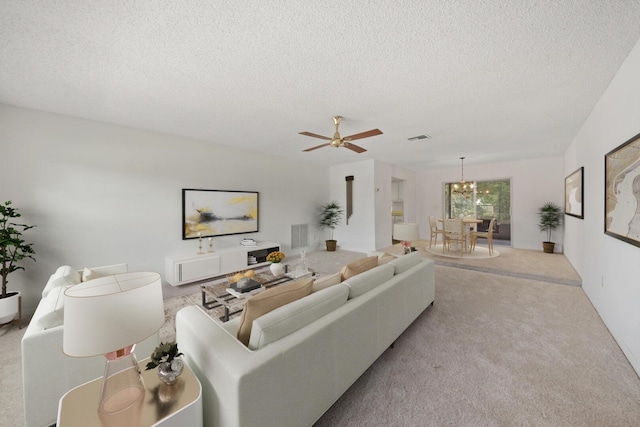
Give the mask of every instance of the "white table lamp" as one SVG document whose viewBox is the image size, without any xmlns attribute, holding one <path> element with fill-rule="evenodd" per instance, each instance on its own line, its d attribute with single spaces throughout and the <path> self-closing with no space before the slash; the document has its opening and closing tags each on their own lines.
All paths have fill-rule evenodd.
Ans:
<svg viewBox="0 0 640 427">
<path fill-rule="evenodd" d="M 417 223 L 393 223 L 393 238 L 396 240 L 400 240 L 404 249 L 405 254 L 410 252 L 410 246 L 412 241 L 419 240 L 419 227 Z"/>
<path fill-rule="evenodd" d="M 66 355 L 77 357 L 87 357 L 103 354 L 107 359 L 98 408 L 100 415 L 114 415 L 142 402 L 145 390 L 133 349 L 136 344 L 152 335 L 160 329 L 164 322 L 164 310 L 160 274 L 151 272 L 133 272 L 98 278 L 69 287 L 65 292 L 64 309 L 63 351 Z"/>
</svg>

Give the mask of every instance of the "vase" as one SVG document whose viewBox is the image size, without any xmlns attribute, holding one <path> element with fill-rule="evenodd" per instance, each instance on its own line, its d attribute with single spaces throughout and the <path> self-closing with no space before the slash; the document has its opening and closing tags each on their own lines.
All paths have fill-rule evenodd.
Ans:
<svg viewBox="0 0 640 427">
<path fill-rule="evenodd" d="M 270 270 L 273 275 L 277 277 L 283 275 L 284 271 L 284 268 L 282 264 L 280 263 L 272 263 L 270 266 Z"/>
<path fill-rule="evenodd" d="M 184 364 L 182 360 L 178 358 L 170 362 L 163 362 L 158 365 L 158 374 L 159 378 L 164 384 L 171 385 L 175 384 L 178 378 L 182 373 L 184 368 Z"/>
</svg>

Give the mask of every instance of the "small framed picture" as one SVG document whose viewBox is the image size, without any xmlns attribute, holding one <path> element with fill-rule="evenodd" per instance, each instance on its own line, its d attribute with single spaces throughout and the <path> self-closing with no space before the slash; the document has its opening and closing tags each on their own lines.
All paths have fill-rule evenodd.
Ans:
<svg viewBox="0 0 640 427">
<path fill-rule="evenodd" d="M 584 193 L 583 189 L 584 183 L 584 167 L 580 167 L 580 168 L 565 178 L 565 206 L 564 211 L 566 215 L 568 215 L 583 219 L 584 210 L 583 203 Z"/>
</svg>

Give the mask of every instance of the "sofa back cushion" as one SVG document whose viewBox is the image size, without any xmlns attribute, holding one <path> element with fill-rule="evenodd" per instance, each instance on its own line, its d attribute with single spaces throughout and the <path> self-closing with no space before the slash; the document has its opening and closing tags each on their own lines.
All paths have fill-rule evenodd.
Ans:
<svg viewBox="0 0 640 427">
<path fill-rule="evenodd" d="M 252 327 L 254 320 L 277 308 L 306 296 L 311 293 L 313 282 L 312 278 L 302 279 L 266 290 L 248 299 L 244 307 L 237 335 L 238 340 L 248 346 Z"/>
<path fill-rule="evenodd" d="M 342 281 L 362 273 L 375 267 L 378 265 L 378 257 L 374 255 L 365 258 L 359 259 L 350 263 L 345 265 L 341 270 L 341 275 Z"/>
<path fill-rule="evenodd" d="M 292 333 L 317 320 L 344 304 L 348 299 L 349 290 L 346 286 L 341 284 L 329 287 L 313 293 L 301 299 L 292 302 L 276 309 L 254 320 L 248 347 L 253 350 L 259 349 Z"/>
<path fill-rule="evenodd" d="M 58 268 L 54 274 L 50 276 L 50 278 L 42 292 L 42 298 L 44 298 L 54 289 L 60 287 L 66 287 L 72 285 L 77 284 L 81 282 L 81 276 L 79 272 L 75 269 L 70 266 L 65 265 Z"/>
<path fill-rule="evenodd" d="M 388 264 L 394 266 L 396 275 L 401 273 L 420 263 L 422 257 L 419 252 L 412 252 L 412 253 L 400 256 L 395 259 L 391 260 Z"/>
<path fill-rule="evenodd" d="M 356 276 L 351 277 L 343 282 L 349 289 L 349 300 L 367 292 L 392 278 L 394 275 L 394 267 L 388 264 L 386 264 L 366 271 Z"/>
<path fill-rule="evenodd" d="M 45 297 L 41 301 L 37 310 L 39 314 L 37 318 L 35 319 L 42 329 L 48 329 L 64 324 L 64 291 L 70 286 L 57 286 L 49 291 Z"/>
</svg>

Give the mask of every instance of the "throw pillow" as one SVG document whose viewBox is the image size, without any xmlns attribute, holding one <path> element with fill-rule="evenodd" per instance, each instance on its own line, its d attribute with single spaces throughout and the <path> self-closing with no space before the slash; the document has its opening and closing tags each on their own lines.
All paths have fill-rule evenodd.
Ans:
<svg viewBox="0 0 640 427">
<path fill-rule="evenodd" d="M 378 257 L 374 255 L 369 257 L 363 258 L 352 262 L 344 266 L 341 271 L 341 277 L 343 281 L 377 266 L 378 264 Z"/>
<path fill-rule="evenodd" d="M 71 285 L 77 284 L 81 282 L 81 276 L 79 272 L 70 266 L 60 266 L 56 271 L 50 278 L 44 289 L 43 288 L 42 297 L 45 298 L 52 289 L 59 287 L 65 287 Z"/>
<path fill-rule="evenodd" d="M 82 274 L 82 280 L 83 282 L 97 278 L 101 276 L 93 270 L 85 267 Z"/>
<path fill-rule="evenodd" d="M 242 313 L 237 335 L 238 340 L 248 346 L 252 326 L 255 319 L 275 309 L 298 299 L 305 297 L 311 293 L 313 282 L 313 278 L 307 278 L 284 284 L 271 289 L 266 290 L 248 299 L 245 305 Z"/>
<path fill-rule="evenodd" d="M 342 282 L 341 276 L 340 272 L 327 276 L 326 276 L 314 281 L 312 289 L 312 294 L 318 291 L 338 284 Z"/>
<path fill-rule="evenodd" d="M 396 259 L 396 256 L 393 255 L 385 252 L 380 257 L 379 255 L 378 265 L 382 265 L 385 264 L 394 259 Z"/>
</svg>

